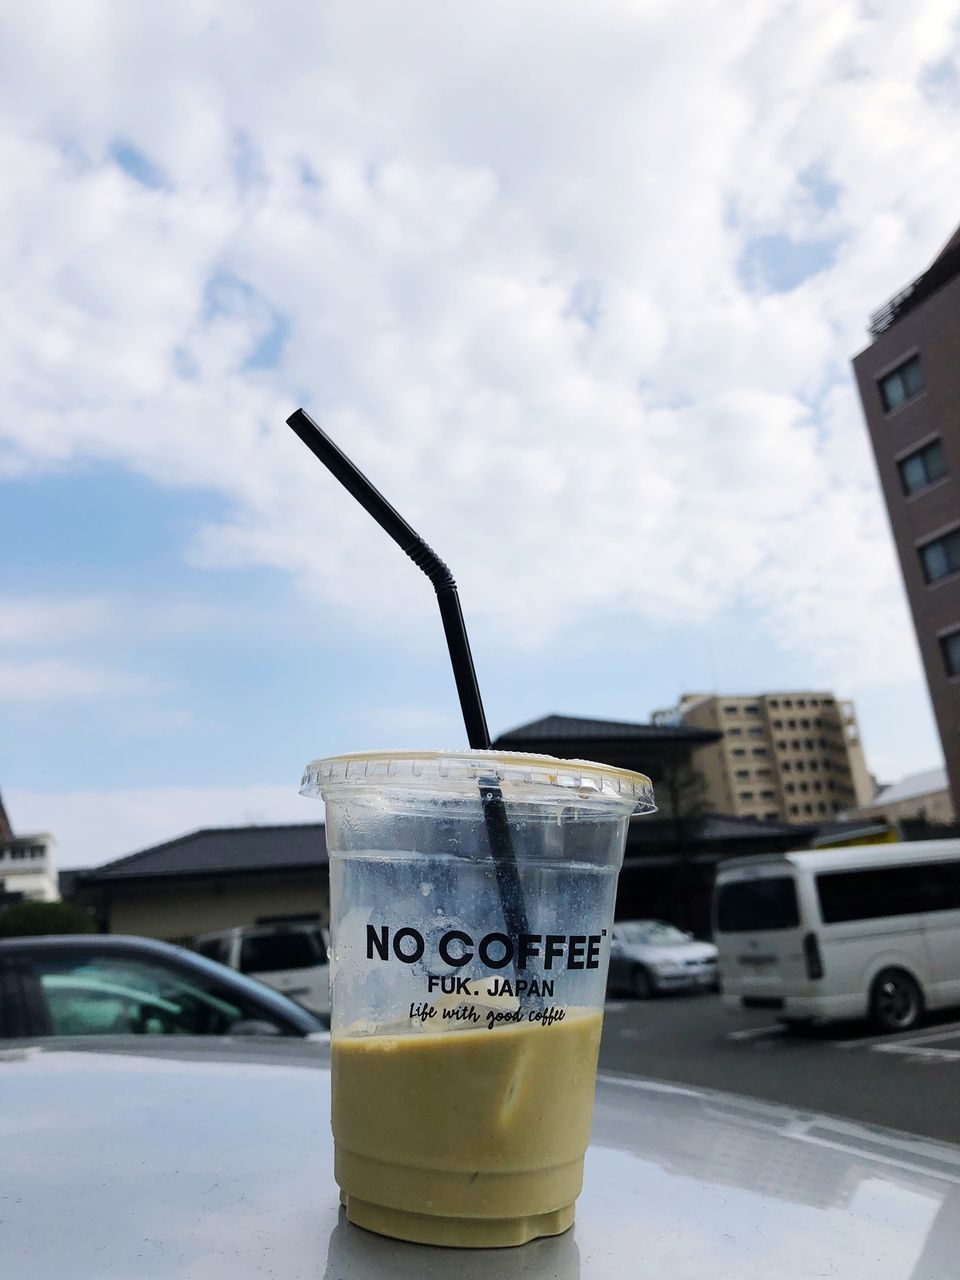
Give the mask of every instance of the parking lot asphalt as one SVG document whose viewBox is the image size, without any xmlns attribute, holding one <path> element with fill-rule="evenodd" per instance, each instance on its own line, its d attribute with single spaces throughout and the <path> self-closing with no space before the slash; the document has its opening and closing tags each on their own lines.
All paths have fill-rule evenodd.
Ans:
<svg viewBox="0 0 960 1280">
<path fill-rule="evenodd" d="M 612 1000 L 607 1003 L 600 1062 L 601 1069 L 684 1085 L 720 1090 L 948 1142 L 960 1143 L 960 1010 L 926 1022 L 913 1033 L 881 1036 L 862 1023 L 801 1030 L 780 1026 L 768 1013 L 726 1010 L 716 994 L 692 994 L 658 998 L 650 1001 Z"/>
</svg>

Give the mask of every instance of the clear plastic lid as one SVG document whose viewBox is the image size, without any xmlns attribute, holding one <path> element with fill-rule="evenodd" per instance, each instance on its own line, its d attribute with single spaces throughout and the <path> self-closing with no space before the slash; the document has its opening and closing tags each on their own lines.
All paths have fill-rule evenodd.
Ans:
<svg viewBox="0 0 960 1280">
<path fill-rule="evenodd" d="M 301 782 L 300 795 L 329 797 L 341 791 L 377 787 L 443 792 L 473 791 L 479 784 L 498 785 L 509 795 L 542 798 L 545 788 L 586 799 L 605 799 L 629 806 L 632 815 L 656 812 L 652 782 L 646 775 L 602 763 L 523 753 L 488 751 L 399 750 L 362 752 L 314 760 L 307 765 Z"/>
</svg>

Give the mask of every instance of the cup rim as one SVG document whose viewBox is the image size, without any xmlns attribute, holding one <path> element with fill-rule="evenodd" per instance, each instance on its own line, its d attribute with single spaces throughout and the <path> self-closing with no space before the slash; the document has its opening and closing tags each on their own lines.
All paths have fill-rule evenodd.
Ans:
<svg viewBox="0 0 960 1280">
<path fill-rule="evenodd" d="M 652 781 L 646 774 L 599 762 L 512 751 L 427 749 L 368 750 L 315 759 L 307 765 L 301 781 L 300 795 L 328 797 L 339 791 L 381 787 L 385 784 L 420 790 L 439 788 L 470 790 L 478 783 L 501 786 L 517 799 L 528 787 L 541 793 L 555 789 L 563 796 L 614 802 L 630 806 L 631 815 L 648 814 L 656 811 Z"/>
</svg>

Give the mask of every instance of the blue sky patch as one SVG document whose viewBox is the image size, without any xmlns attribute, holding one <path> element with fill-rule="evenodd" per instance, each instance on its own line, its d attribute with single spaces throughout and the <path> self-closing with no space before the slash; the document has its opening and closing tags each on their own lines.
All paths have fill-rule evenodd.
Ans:
<svg viewBox="0 0 960 1280">
<path fill-rule="evenodd" d="M 116 139 L 110 149 L 110 157 L 127 175 L 146 188 L 153 190 L 160 190 L 170 185 L 163 171 L 151 161 L 146 155 L 126 139 Z"/>
<path fill-rule="evenodd" d="M 744 285 L 751 290 L 768 293 L 786 293 L 797 287 L 813 276 L 829 268 L 835 259 L 837 246 L 835 241 L 804 242 L 793 240 L 784 233 L 752 237 L 747 241 L 738 265 L 738 274 Z"/>
</svg>

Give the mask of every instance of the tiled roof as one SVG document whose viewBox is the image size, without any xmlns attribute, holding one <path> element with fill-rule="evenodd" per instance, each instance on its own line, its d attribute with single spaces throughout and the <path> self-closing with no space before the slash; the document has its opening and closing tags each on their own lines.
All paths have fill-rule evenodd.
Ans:
<svg viewBox="0 0 960 1280">
<path fill-rule="evenodd" d="M 800 845 L 806 844 L 815 831 L 815 827 L 776 821 L 709 813 L 700 819 L 687 821 L 691 842 L 705 844 L 728 841 L 766 840 L 788 838 Z M 631 824 L 627 849 L 643 844 L 659 845 L 672 840 L 676 831 L 671 818 L 651 818 L 637 817 Z"/>
<path fill-rule="evenodd" d="M 508 730 L 494 741 L 493 746 L 502 746 L 543 741 L 573 740 L 652 741 L 674 740 L 693 743 L 713 741 L 720 737 L 719 733 L 682 726 L 629 722 L 552 714 Z"/>
<path fill-rule="evenodd" d="M 312 823 L 292 825 L 202 829 L 83 872 L 80 878 L 84 883 L 138 879 L 321 868 L 327 864 L 324 824 Z"/>
</svg>

